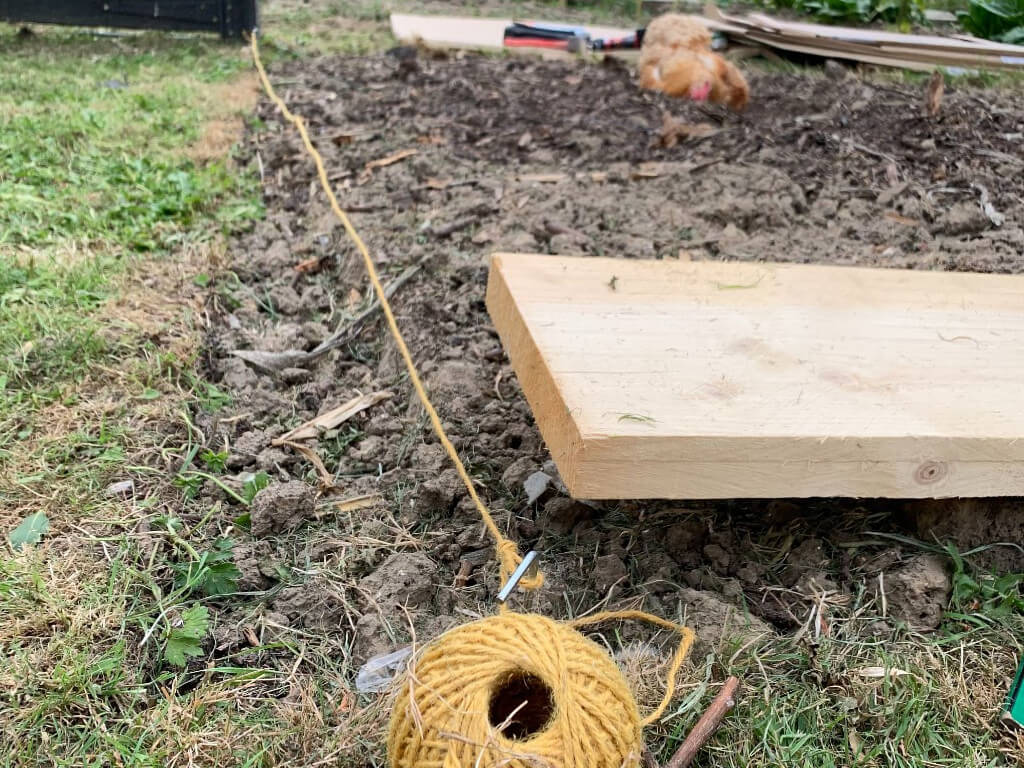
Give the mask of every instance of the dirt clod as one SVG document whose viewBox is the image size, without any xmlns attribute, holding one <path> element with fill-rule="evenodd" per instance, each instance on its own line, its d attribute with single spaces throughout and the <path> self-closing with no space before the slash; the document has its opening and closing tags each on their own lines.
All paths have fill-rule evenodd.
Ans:
<svg viewBox="0 0 1024 768">
<path fill-rule="evenodd" d="M 958 203 L 950 208 L 946 213 L 941 216 L 934 227 L 934 231 L 954 236 L 959 235 L 979 233 L 989 228 L 991 224 L 977 204 L 965 203 Z"/>
<path fill-rule="evenodd" d="M 538 466 L 536 461 L 531 457 L 525 456 L 514 460 L 503 473 L 501 479 L 504 486 L 511 490 L 518 490 L 529 476 L 535 472 Z"/>
<path fill-rule="evenodd" d="M 428 519 L 433 516 L 450 513 L 456 500 L 464 493 L 464 487 L 461 479 L 455 469 L 446 469 L 437 476 L 423 482 L 416 493 L 413 505 L 416 514 L 423 519 Z"/>
<path fill-rule="evenodd" d="M 1022 509 L 1020 501 L 1015 499 L 951 499 L 915 502 L 909 506 L 911 513 L 915 515 L 917 531 L 922 540 L 954 541 L 963 550 L 982 548 L 972 557 L 975 562 L 1001 572 L 1024 572 L 1024 552 L 1021 548 L 1021 531 Z"/>
<path fill-rule="evenodd" d="M 542 513 L 537 520 L 538 524 L 545 533 L 556 535 L 563 535 L 571 531 L 577 523 L 589 517 L 592 511 L 585 505 L 570 498 L 560 496 L 550 499 L 545 505 Z"/>
<path fill-rule="evenodd" d="M 772 633 L 772 629 L 760 619 L 746 614 L 734 604 L 727 602 L 714 593 L 685 588 L 679 594 L 680 601 L 685 607 L 687 624 L 693 628 L 696 634 L 695 651 L 699 657 L 718 650 L 723 639 L 731 638 L 742 646 L 761 637 L 768 638 Z"/>
<path fill-rule="evenodd" d="M 361 580 L 358 587 L 359 591 L 370 604 L 386 610 L 402 604 L 408 607 L 419 607 L 429 602 L 434 594 L 438 578 L 438 568 L 429 557 L 421 553 L 394 553 L 372 573 Z"/>
<path fill-rule="evenodd" d="M 607 554 L 597 558 L 594 564 L 592 576 L 595 587 L 600 593 L 607 593 L 615 587 L 628 576 L 628 571 L 622 559 L 617 554 Z"/>
<path fill-rule="evenodd" d="M 225 465 L 230 469 L 241 469 L 252 464 L 258 455 L 270 443 L 271 437 L 263 430 L 247 431 L 236 439 Z"/>
<path fill-rule="evenodd" d="M 890 616 L 901 621 L 905 621 L 910 628 L 919 631 L 933 630 L 939 626 L 950 597 L 952 588 L 948 564 L 944 559 L 934 555 L 921 555 L 911 560 L 884 577 L 886 598 Z"/>
<path fill-rule="evenodd" d="M 701 561 L 701 554 L 707 534 L 705 524 L 701 519 L 694 517 L 688 517 L 671 525 L 665 533 L 665 547 L 670 556 L 680 565 L 686 567 L 696 567 Z"/>
<path fill-rule="evenodd" d="M 251 513 L 251 528 L 253 535 L 259 537 L 274 533 L 286 532 L 295 529 L 312 516 L 314 509 L 314 492 L 306 483 L 299 481 L 291 481 L 283 483 L 273 483 L 257 493 L 252 502 Z"/>
<path fill-rule="evenodd" d="M 283 588 L 271 605 L 273 611 L 287 617 L 286 625 L 294 625 L 320 631 L 336 631 L 346 613 L 346 602 L 338 591 L 322 584 L 317 583 Z"/>
</svg>

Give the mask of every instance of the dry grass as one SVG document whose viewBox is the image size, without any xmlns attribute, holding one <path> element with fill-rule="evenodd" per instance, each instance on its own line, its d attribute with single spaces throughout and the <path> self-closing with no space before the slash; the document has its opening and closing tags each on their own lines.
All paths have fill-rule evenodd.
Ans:
<svg viewBox="0 0 1024 768">
<path fill-rule="evenodd" d="M 244 129 L 244 118 L 252 113 L 260 97 L 261 92 L 257 75 L 252 72 L 246 72 L 228 83 L 218 84 L 203 91 L 204 96 L 202 106 L 204 117 L 198 139 L 190 144 L 185 154 L 196 163 L 204 164 L 215 161 L 222 161 L 228 156 Z"/>
</svg>

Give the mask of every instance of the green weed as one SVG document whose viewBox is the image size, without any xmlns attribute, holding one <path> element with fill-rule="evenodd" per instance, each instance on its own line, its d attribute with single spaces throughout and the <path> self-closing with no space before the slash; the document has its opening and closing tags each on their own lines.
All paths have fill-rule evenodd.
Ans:
<svg viewBox="0 0 1024 768">
<path fill-rule="evenodd" d="M 757 3 L 769 8 L 780 8 L 798 12 L 828 23 L 862 23 L 883 22 L 899 26 L 908 32 L 911 24 L 923 21 L 926 4 L 923 0 L 765 0 Z"/>
<path fill-rule="evenodd" d="M 973 35 L 1012 44 L 1024 44 L 1024 0 L 970 0 L 968 8 L 957 15 L 964 28 Z"/>
</svg>

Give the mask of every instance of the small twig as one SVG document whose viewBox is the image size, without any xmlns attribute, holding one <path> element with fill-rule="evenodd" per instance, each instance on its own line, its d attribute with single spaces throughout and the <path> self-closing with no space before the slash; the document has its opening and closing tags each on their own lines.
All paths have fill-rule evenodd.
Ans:
<svg viewBox="0 0 1024 768">
<path fill-rule="evenodd" d="M 479 203 L 463 211 L 462 214 L 447 224 L 439 226 L 431 226 L 427 231 L 435 237 L 440 238 L 446 237 L 477 222 L 482 214 L 486 214 L 491 212 L 492 208 L 489 203 Z"/>
<path fill-rule="evenodd" d="M 347 343 L 356 337 L 366 322 L 381 308 L 379 303 L 375 298 L 370 306 L 345 325 L 341 327 L 310 352 L 293 349 L 285 350 L 281 352 L 268 352 L 257 350 L 233 350 L 229 353 L 240 358 L 250 365 L 265 373 L 275 373 L 289 367 L 308 365 L 330 351 Z M 408 268 L 385 288 L 385 295 L 390 299 L 398 289 L 420 271 L 425 259 L 418 264 Z"/>
<path fill-rule="evenodd" d="M 497 397 L 500 401 L 504 402 L 504 398 L 502 395 L 500 388 L 501 381 L 503 376 L 503 371 L 499 370 L 495 377 L 494 384 L 494 390 Z"/>
<path fill-rule="evenodd" d="M 479 179 L 470 179 L 448 182 L 441 185 L 422 184 L 409 188 L 409 191 L 414 192 L 429 190 L 438 191 L 442 191 L 458 187 L 475 185 L 479 183 Z"/>
<path fill-rule="evenodd" d="M 430 232 L 434 237 L 441 238 L 447 237 L 454 233 L 470 226 L 478 220 L 476 213 L 468 216 L 461 217 L 440 227 L 431 227 Z"/>
<path fill-rule="evenodd" d="M 847 142 L 848 146 L 858 151 L 873 157 L 891 162 L 896 164 L 896 159 L 890 155 L 873 149 L 857 142 L 851 141 Z"/>
<path fill-rule="evenodd" d="M 171 607 L 170 604 L 162 609 L 157 617 L 144 634 L 138 644 L 139 648 L 145 645 L 153 634 L 157 627 L 164 618 Z"/>
<path fill-rule="evenodd" d="M 291 448 L 302 455 L 313 464 L 318 474 L 320 483 L 323 489 L 326 491 L 334 490 L 335 485 L 320 456 L 308 446 L 289 440 L 281 440 L 279 444 Z"/>
<path fill-rule="evenodd" d="M 729 677 L 707 710 L 701 717 L 670 761 L 666 764 L 665 768 L 688 768 L 699 751 L 717 730 L 728 711 L 734 707 L 739 681 L 737 677 Z"/>
<path fill-rule="evenodd" d="M 970 185 L 980 193 L 980 205 L 983 212 L 995 227 L 1001 227 L 1005 222 L 1005 216 L 997 210 L 991 202 L 987 189 L 979 183 L 973 183 Z"/>
<path fill-rule="evenodd" d="M 390 208 L 392 206 L 388 203 L 382 203 L 376 204 L 368 203 L 366 204 L 348 204 L 344 206 L 345 212 L 352 213 L 371 212 Z"/>
<path fill-rule="evenodd" d="M 720 157 L 699 163 L 687 169 L 689 173 L 696 173 L 713 166 L 726 160 L 726 157 Z"/>
<path fill-rule="evenodd" d="M 473 569 L 473 564 L 471 561 L 463 559 L 460 564 L 460 569 L 454 580 L 454 587 L 459 588 L 466 586 Z"/>
<path fill-rule="evenodd" d="M 329 351 L 343 345 L 356 336 L 362 329 L 364 323 L 380 309 L 380 303 L 375 299 L 366 309 L 308 353 L 309 360 L 317 358 Z M 399 288 L 407 282 L 421 270 L 421 263 L 408 268 L 385 287 L 385 295 L 388 299 L 392 298 Z"/>
</svg>

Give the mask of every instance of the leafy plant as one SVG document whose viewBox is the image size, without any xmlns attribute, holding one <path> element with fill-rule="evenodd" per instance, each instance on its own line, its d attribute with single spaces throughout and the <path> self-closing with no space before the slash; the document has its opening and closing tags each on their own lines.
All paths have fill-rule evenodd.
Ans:
<svg viewBox="0 0 1024 768">
<path fill-rule="evenodd" d="M 197 473 L 184 473 L 176 476 L 173 480 L 174 485 L 182 490 L 185 500 L 191 500 L 196 498 L 202 486 L 203 477 Z"/>
<path fill-rule="evenodd" d="M 762 4 L 770 8 L 786 8 L 813 16 L 818 20 L 829 23 L 842 23 L 855 22 L 868 23 L 878 21 L 906 26 L 923 18 L 924 0 L 762 0 Z"/>
<path fill-rule="evenodd" d="M 202 641 L 209 629 L 209 610 L 204 606 L 197 604 L 182 611 L 179 617 L 171 622 L 166 632 L 163 656 L 166 661 L 175 666 L 184 667 L 187 663 L 187 657 L 203 656 Z"/>
<path fill-rule="evenodd" d="M 258 492 L 269 485 L 270 479 L 269 475 L 265 472 L 261 471 L 246 478 L 244 483 L 242 496 L 250 504 Z"/>
<path fill-rule="evenodd" d="M 202 409 L 208 412 L 215 412 L 231 404 L 232 400 L 230 394 L 222 391 L 211 383 L 203 381 L 196 381 L 197 389 L 196 396 Z"/>
<path fill-rule="evenodd" d="M 1024 0 L 971 0 L 967 11 L 963 11 L 958 14 L 961 24 L 968 32 L 979 37 L 1014 44 L 1024 44 Z"/>
<path fill-rule="evenodd" d="M 1012 573 L 999 576 L 988 574 L 975 574 L 963 557 L 952 545 L 947 545 L 947 551 L 954 565 L 950 618 L 976 624 L 990 623 L 994 620 L 1005 618 L 1024 611 L 1024 574 Z"/>
<path fill-rule="evenodd" d="M 26 545 L 36 545 L 49 530 L 49 521 L 45 513 L 37 512 L 26 517 L 9 535 L 10 544 L 16 551 L 21 549 Z"/>
<path fill-rule="evenodd" d="M 197 560 L 176 564 L 174 568 L 176 572 L 175 589 L 194 590 L 211 597 L 232 594 L 237 590 L 237 582 L 241 575 L 233 560 L 233 550 L 234 542 L 229 538 L 219 538 L 214 543 L 213 549 L 202 553 Z"/>
<path fill-rule="evenodd" d="M 224 471 L 229 454 L 227 451 L 214 452 L 206 448 L 200 455 L 200 458 L 204 463 L 210 472 L 219 473 Z"/>
</svg>

